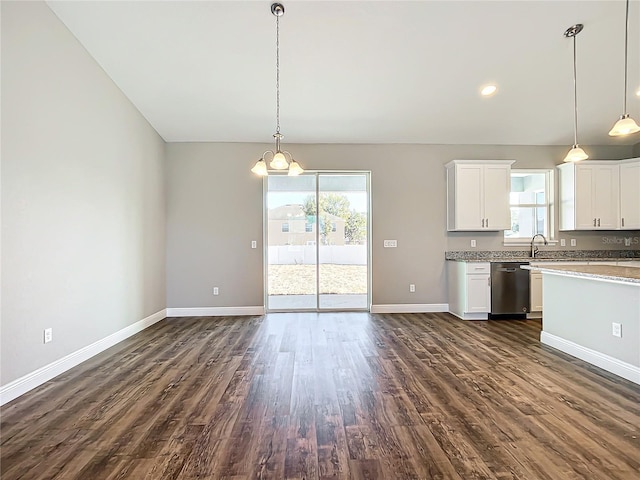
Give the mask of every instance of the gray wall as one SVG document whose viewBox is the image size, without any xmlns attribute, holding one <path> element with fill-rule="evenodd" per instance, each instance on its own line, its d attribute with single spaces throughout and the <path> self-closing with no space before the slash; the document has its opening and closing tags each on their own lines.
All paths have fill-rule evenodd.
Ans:
<svg viewBox="0 0 640 480">
<path fill-rule="evenodd" d="M 637 284 L 601 281 L 593 279 L 554 275 L 543 273 L 544 318 L 542 339 L 545 343 L 545 334 L 553 335 L 576 345 L 622 361 L 635 367 L 640 367 L 640 289 Z M 617 370 L 610 370 L 612 362 L 607 360 L 601 355 L 590 355 L 581 348 L 571 348 L 567 349 L 568 345 L 559 345 L 560 349 L 618 374 Z M 622 337 L 616 337 L 612 335 L 612 322 L 622 323 Z M 638 373 L 634 376 L 638 384 Z M 556 346 L 553 342 L 549 345 Z"/>
<path fill-rule="evenodd" d="M 567 147 L 403 145 L 285 145 L 287 147 L 308 170 L 371 170 L 372 210 L 373 304 L 431 304 L 447 302 L 444 257 L 445 250 L 469 249 L 469 238 L 477 238 L 479 249 L 502 249 L 502 233 L 446 233 L 445 164 L 452 159 L 515 159 L 514 168 L 550 168 L 560 163 Z M 262 227 L 263 182 L 249 171 L 261 153 L 272 145 L 254 144 L 175 143 L 167 145 L 168 179 L 167 307 L 263 306 Z M 633 149 L 629 147 L 588 147 L 593 159 L 620 159 L 630 157 Z M 566 235 L 578 239 L 578 248 L 604 248 L 601 232 Z M 382 248 L 383 239 L 397 239 L 399 248 Z M 251 240 L 259 240 L 259 249 L 250 250 Z M 212 286 L 220 286 L 220 296 L 212 296 Z M 409 293 L 410 283 L 416 284 L 416 293 Z"/>
<path fill-rule="evenodd" d="M 165 209 L 164 142 L 43 2 L 2 2 L 2 78 L 1 101 L 2 129 L 1 165 L 2 235 L 1 376 L 2 385 L 57 360 L 165 308 Z M 53 327 L 53 342 L 43 345 L 43 329 Z"/>
<path fill-rule="evenodd" d="M 640 157 L 640 142 L 636 144 L 633 149 L 633 156 L 636 157 Z"/>
</svg>

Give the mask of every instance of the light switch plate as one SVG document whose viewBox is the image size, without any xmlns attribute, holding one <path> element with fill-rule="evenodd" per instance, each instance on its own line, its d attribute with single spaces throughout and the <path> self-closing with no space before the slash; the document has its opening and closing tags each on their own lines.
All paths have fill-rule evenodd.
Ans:
<svg viewBox="0 0 640 480">
<path fill-rule="evenodd" d="M 397 246 L 397 240 L 384 240 L 384 244 L 383 242 L 384 248 L 396 248 Z"/>
<path fill-rule="evenodd" d="M 566 239 L 561 239 L 560 242 L 560 246 L 565 247 L 566 245 Z"/>
<path fill-rule="evenodd" d="M 571 242 L 571 246 L 575 247 L 576 245 L 576 239 L 571 239 L 570 242 Z"/>
</svg>

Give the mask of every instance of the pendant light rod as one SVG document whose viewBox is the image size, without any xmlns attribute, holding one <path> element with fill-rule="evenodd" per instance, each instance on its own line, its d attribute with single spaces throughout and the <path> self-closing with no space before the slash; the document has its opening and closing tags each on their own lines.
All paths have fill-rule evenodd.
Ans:
<svg viewBox="0 0 640 480">
<path fill-rule="evenodd" d="M 577 136 L 578 121 L 577 106 L 577 73 L 576 56 L 576 36 L 581 32 L 584 27 L 583 24 L 576 24 L 571 27 L 565 31 L 564 36 L 573 39 L 573 76 L 574 98 L 574 145 L 578 145 Z"/>
<path fill-rule="evenodd" d="M 629 0 L 626 0 L 625 26 L 625 38 L 624 61 L 624 80 L 623 103 L 623 116 L 627 115 L 627 97 L 628 75 L 628 41 L 629 19 Z"/>
<path fill-rule="evenodd" d="M 573 37 L 573 75 L 574 97 L 574 144 L 576 145 L 578 144 L 577 137 L 577 125 L 578 121 L 577 108 L 577 79 L 576 56 L 576 39 L 574 33 Z"/>
<path fill-rule="evenodd" d="M 579 146 L 577 138 L 578 121 L 577 106 L 577 90 L 576 41 L 576 35 L 581 32 L 583 28 L 583 24 L 575 24 L 564 32 L 565 37 L 573 39 L 573 76 L 574 98 L 574 143 L 564 160 L 566 162 L 574 162 L 586 159 L 588 156 L 580 146 Z"/>
<path fill-rule="evenodd" d="M 280 135 L 280 62 L 279 47 L 280 49 L 279 40 L 279 21 L 281 16 L 284 15 L 284 5 L 275 2 L 271 7 L 272 14 L 276 16 L 276 134 Z M 279 144 L 278 149 L 279 151 Z"/>
</svg>

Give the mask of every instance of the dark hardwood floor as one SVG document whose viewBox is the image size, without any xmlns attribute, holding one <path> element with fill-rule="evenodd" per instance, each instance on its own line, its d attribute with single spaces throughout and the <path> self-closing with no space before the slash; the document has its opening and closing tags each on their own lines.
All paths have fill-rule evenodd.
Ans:
<svg viewBox="0 0 640 480">
<path fill-rule="evenodd" d="M 464 322 L 446 314 L 375 315 L 364 313 L 295 313 L 245 317 L 167 319 L 1 408 L 1 479 L 328 479 L 634 479 L 640 478 L 640 387 L 539 343 L 540 321 Z"/>
</svg>

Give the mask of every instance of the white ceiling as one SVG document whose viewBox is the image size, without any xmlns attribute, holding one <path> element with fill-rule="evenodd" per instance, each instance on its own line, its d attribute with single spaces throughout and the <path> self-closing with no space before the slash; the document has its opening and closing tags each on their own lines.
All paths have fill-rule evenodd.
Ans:
<svg viewBox="0 0 640 480">
<path fill-rule="evenodd" d="M 280 21 L 281 85 L 281 129 L 287 143 L 384 143 L 569 145 L 573 143 L 572 41 L 562 33 L 576 22 L 586 26 L 577 38 L 579 141 L 582 145 L 628 145 L 640 142 L 640 133 L 620 140 L 606 134 L 622 111 L 625 1 L 308 1 L 284 1 L 286 12 Z M 51 8 L 166 141 L 270 142 L 275 129 L 275 18 L 270 11 L 271 1 L 48 1 Z M 640 0 L 631 0 L 628 112 L 640 122 L 640 5 Z M 486 99 L 479 95 L 480 86 L 493 81 L 500 87 L 496 95 Z"/>
</svg>

